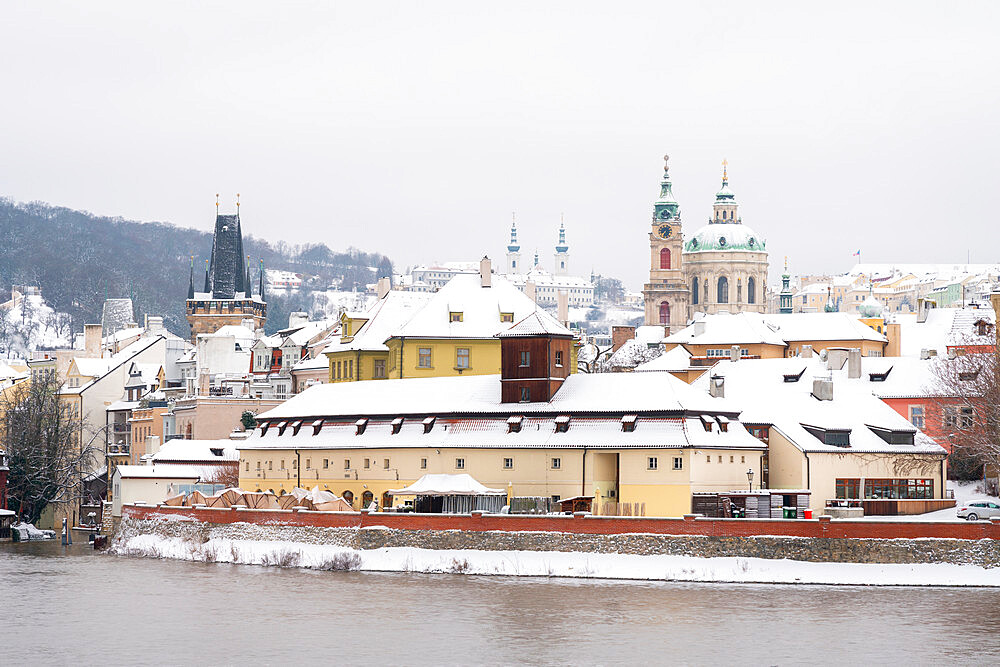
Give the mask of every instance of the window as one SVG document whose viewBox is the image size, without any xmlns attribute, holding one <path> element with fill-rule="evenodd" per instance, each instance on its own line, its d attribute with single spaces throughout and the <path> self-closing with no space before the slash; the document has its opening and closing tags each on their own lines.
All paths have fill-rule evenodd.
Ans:
<svg viewBox="0 0 1000 667">
<path fill-rule="evenodd" d="M 718 278 L 717 285 L 717 303 L 723 303 L 721 304 L 729 303 L 729 289 L 728 278 L 724 276 Z"/>
<path fill-rule="evenodd" d="M 506 322 L 513 323 L 513 312 L 502 312 L 500 315 L 500 322 Z"/>
<path fill-rule="evenodd" d="M 520 402 L 530 402 L 531 400 L 530 387 L 520 387 Z"/>
<path fill-rule="evenodd" d="M 754 277 L 749 277 L 747 283 L 747 304 L 756 304 L 756 285 Z"/>
<path fill-rule="evenodd" d="M 730 458 L 730 463 L 734 463 L 735 461 L 735 459 L 733 455 L 731 455 Z"/>
<path fill-rule="evenodd" d="M 280 460 L 280 465 L 279 470 L 281 470 L 285 469 L 285 462 L 284 460 Z"/>
<path fill-rule="evenodd" d="M 427 458 L 421 458 L 420 461 L 420 468 L 423 469 L 427 469 Z"/>
<path fill-rule="evenodd" d="M 742 303 L 742 281 L 739 277 L 737 280 L 737 290 L 736 303 Z"/>
<path fill-rule="evenodd" d="M 470 356 L 468 348 L 457 348 L 456 355 L 456 368 L 461 369 L 468 369 L 470 366 Z"/>
<path fill-rule="evenodd" d="M 251 471 L 250 470 L 250 462 L 248 461 L 246 461 L 245 470 L 247 472 Z"/>
<path fill-rule="evenodd" d="M 555 432 L 560 433 L 568 432 L 568 430 L 570 423 L 570 417 L 568 416 L 562 415 L 555 418 Z"/>
<path fill-rule="evenodd" d="M 960 414 L 958 426 L 962 429 L 971 429 L 973 425 L 973 421 L 974 411 L 972 407 L 962 407 L 960 410 Z"/>
<path fill-rule="evenodd" d="M 622 417 L 622 432 L 634 432 L 636 424 L 637 419 L 637 415 L 626 415 Z"/>
<path fill-rule="evenodd" d="M 268 464 L 268 470 L 273 470 L 273 462 L 274 461 L 270 460 L 266 463 Z"/>
<path fill-rule="evenodd" d="M 555 367 L 563 367 L 563 350 L 555 350 Z"/>
<path fill-rule="evenodd" d="M 657 470 L 658 465 L 658 461 L 657 457 L 647 457 L 647 470 Z"/>
<path fill-rule="evenodd" d="M 449 317 L 449 321 L 453 323 L 458 322 L 463 322 L 463 312 L 450 312 Z"/>
<path fill-rule="evenodd" d="M 526 350 L 522 350 L 520 353 L 520 362 L 519 367 L 526 367 L 530 366 L 530 351 Z"/>
<path fill-rule="evenodd" d="M 946 427 L 955 427 L 957 424 L 957 410 L 952 407 L 946 407 L 944 410 L 944 423 Z"/>
<path fill-rule="evenodd" d="M 464 469 L 465 467 L 465 459 L 463 458 L 456 458 L 455 461 L 455 468 L 458 469 Z"/>
<path fill-rule="evenodd" d="M 683 470 L 683 457 L 673 457 L 673 470 Z"/>
<path fill-rule="evenodd" d="M 353 360 L 349 360 L 349 369 L 346 378 L 349 379 L 353 378 L 354 373 L 353 364 Z"/>
<path fill-rule="evenodd" d="M 368 458 L 364 458 L 363 461 L 363 465 L 364 469 L 369 469 L 370 467 L 370 459 Z"/>
<path fill-rule="evenodd" d="M 306 461 L 306 470 L 311 469 L 311 459 L 307 458 Z"/>
<path fill-rule="evenodd" d="M 662 248 L 660 252 L 660 269 L 671 269 L 671 254 L 669 248 Z"/>
<path fill-rule="evenodd" d="M 383 462 L 383 469 L 388 470 L 390 467 L 390 459 L 386 458 Z"/>
<path fill-rule="evenodd" d="M 711 463 L 711 455 L 707 455 L 706 458 L 706 463 Z"/>
<path fill-rule="evenodd" d="M 431 368 L 431 348 L 418 348 L 418 368 Z"/>
<path fill-rule="evenodd" d="M 257 461 L 256 465 L 256 469 L 259 470 L 261 470 L 261 461 Z"/>
<path fill-rule="evenodd" d="M 386 372 L 386 361 L 383 359 L 376 359 L 373 363 L 373 379 L 384 379 L 387 377 Z"/>
<path fill-rule="evenodd" d="M 745 463 L 745 456 L 741 456 L 741 463 Z"/>
<path fill-rule="evenodd" d="M 551 467 L 553 470 L 557 470 L 561 469 L 561 458 L 557 457 L 551 458 Z"/>
<path fill-rule="evenodd" d="M 692 279 L 691 288 L 691 296 L 693 305 L 697 305 L 699 302 L 699 282 L 697 277 Z"/>
<path fill-rule="evenodd" d="M 842 479 L 838 478 L 836 481 L 836 498 L 841 499 L 856 499 L 860 498 L 860 479 Z"/>
<path fill-rule="evenodd" d="M 670 305 L 668 301 L 662 301 L 659 306 L 659 325 L 670 325 Z"/>
<path fill-rule="evenodd" d="M 718 463 L 722 463 L 723 459 L 722 455 L 719 455 L 718 458 Z"/>
<path fill-rule="evenodd" d="M 508 470 L 513 469 L 513 458 L 505 457 L 503 460 L 503 469 Z"/>
<path fill-rule="evenodd" d="M 933 479 L 866 479 L 864 488 L 865 498 L 877 499 L 881 498 L 896 499 L 933 499 Z"/>
</svg>

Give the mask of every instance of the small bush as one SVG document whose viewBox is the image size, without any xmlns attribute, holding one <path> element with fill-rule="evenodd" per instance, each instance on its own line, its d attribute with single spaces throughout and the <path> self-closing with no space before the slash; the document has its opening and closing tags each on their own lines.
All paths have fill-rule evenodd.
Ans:
<svg viewBox="0 0 1000 667">
<path fill-rule="evenodd" d="M 454 574 L 462 574 L 467 572 L 470 568 L 469 560 L 463 559 L 453 558 L 448 571 Z"/>
<path fill-rule="evenodd" d="M 261 564 L 265 566 L 288 567 L 293 567 L 298 564 L 300 557 L 298 553 L 289 549 L 284 548 L 263 555 L 261 559 Z"/>
<path fill-rule="evenodd" d="M 343 552 L 337 554 L 331 558 L 325 560 L 317 569 L 333 571 L 352 571 L 360 569 L 362 562 L 360 555 L 353 552 Z"/>
</svg>

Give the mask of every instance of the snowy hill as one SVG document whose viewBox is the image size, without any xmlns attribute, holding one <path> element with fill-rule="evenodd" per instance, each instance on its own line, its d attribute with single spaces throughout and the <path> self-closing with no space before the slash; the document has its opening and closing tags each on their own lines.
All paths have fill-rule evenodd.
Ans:
<svg viewBox="0 0 1000 667">
<path fill-rule="evenodd" d="M 22 295 L 16 292 L 12 300 L 0 305 L 0 358 L 13 358 L 28 359 L 31 351 L 42 349 L 51 349 L 59 347 L 69 347 L 71 340 L 71 318 L 68 314 L 57 312 L 47 304 L 40 294 Z"/>
</svg>

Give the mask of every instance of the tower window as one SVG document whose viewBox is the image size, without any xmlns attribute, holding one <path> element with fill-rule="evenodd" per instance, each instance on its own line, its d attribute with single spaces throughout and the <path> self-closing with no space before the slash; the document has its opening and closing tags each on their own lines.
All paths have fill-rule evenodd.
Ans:
<svg viewBox="0 0 1000 667">
<path fill-rule="evenodd" d="M 670 305 L 668 301 L 665 301 L 660 303 L 659 310 L 659 323 L 662 325 L 669 325 L 670 321 Z"/>
<path fill-rule="evenodd" d="M 717 303 L 724 304 L 729 303 L 729 286 L 727 277 L 723 276 L 718 278 L 717 289 Z"/>
<path fill-rule="evenodd" d="M 671 254 L 669 248 L 662 248 L 660 252 L 660 269 L 671 269 Z"/>
<path fill-rule="evenodd" d="M 692 301 L 693 306 L 699 304 L 699 282 L 696 277 L 692 279 L 691 291 Z"/>
<path fill-rule="evenodd" d="M 756 304 L 756 287 L 755 280 L 752 276 L 748 278 L 747 285 L 747 304 Z"/>
</svg>

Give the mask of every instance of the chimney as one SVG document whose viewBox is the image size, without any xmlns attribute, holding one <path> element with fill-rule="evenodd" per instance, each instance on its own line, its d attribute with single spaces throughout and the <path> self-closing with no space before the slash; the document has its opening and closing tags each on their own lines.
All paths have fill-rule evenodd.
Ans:
<svg viewBox="0 0 1000 667">
<path fill-rule="evenodd" d="M 700 336 L 706 334 L 706 323 L 704 319 L 700 319 L 695 321 L 693 325 L 694 329 L 694 336 Z"/>
<path fill-rule="evenodd" d="M 160 440 L 159 436 L 148 436 L 146 439 L 146 454 L 153 455 L 157 454 L 160 448 Z"/>
<path fill-rule="evenodd" d="M 382 299 L 388 294 L 391 289 L 391 280 L 387 277 L 383 277 L 378 280 L 377 285 L 377 298 Z"/>
<path fill-rule="evenodd" d="M 87 357 L 101 357 L 102 332 L 102 324 L 84 324 L 84 331 L 85 349 Z"/>
<path fill-rule="evenodd" d="M 922 348 L 920 352 L 920 354 L 919 358 L 922 360 L 926 360 L 930 359 L 931 355 L 930 354 L 930 350 L 927 348 Z"/>
<path fill-rule="evenodd" d="M 525 286 L 525 293 L 528 298 L 537 303 L 536 294 L 536 284 L 532 281 L 526 281 Z"/>
<path fill-rule="evenodd" d="M 569 323 L 568 312 L 568 293 L 564 290 L 560 290 L 557 294 L 557 315 L 558 319 L 563 325 L 568 327 Z"/>
<path fill-rule="evenodd" d="M 895 357 L 901 356 L 901 325 L 897 322 L 892 322 L 887 324 L 885 332 L 888 342 L 886 346 L 884 356 Z"/>
<path fill-rule="evenodd" d="M 712 375 L 710 378 L 709 392 L 712 397 L 723 398 L 725 397 L 725 378 L 722 376 Z"/>
<path fill-rule="evenodd" d="M 838 370 L 842 369 L 847 360 L 848 354 L 848 350 L 845 348 L 827 348 L 827 370 Z"/>
<path fill-rule="evenodd" d="M 491 287 L 491 278 L 492 272 L 490 259 L 485 255 L 480 262 L 480 271 L 481 285 L 483 288 L 487 288 Z"/>
<path fill-rule="evenodd" d="M 151 336 L 160 335 L 164 333 L 163 316 L 146 316 L 146 329 L 145 336 Z"/>
<path fill-rule="evenodd" d="M 831 378 L 822 378 L 816 377 L 813 382 L 813 396 L 819 400 L 828 401 L 833 401 L 833 382 Z"/>
<path fill-rule="evenodd" d="M 203 396 L 208 396 L 210 393 L 210 375 L 207 370 L 203 370 L 199 373 L 198 380 L 198 395 Z"/>
<path fill-rule="evenodd" d="M 288 324 L 289 328 L 301 327 L 308 322 L 308 313 L 297 311 L 289 314 L 289 319 Z"/>
<path fill-rule="evenodd" d="M 848 353 L 848 378 L 853 379 L 858 379 L 861 377 L 862 367 L 862 360 L 860 348 L 851 348 Z"/>
<path fill-rule="evenodd" d="M 802 346 L 801 351 L 801 358 L 813 358 L 813 349 L 811 344 L 807 344 Z"/>
<path fill-rule="evenodd" d="M 632 326 L 618 325 L 620 326 L 612 326 L 612 354 L 618 351 L 628 340 L 635 339 L 636 327 Z"/>
<path fill-rule="evenodd" d="M 739 360 L 740 356 L 740 345 L 732 345 L 730 351 L 730 361 L 735 362 Z"/>
</svg>

